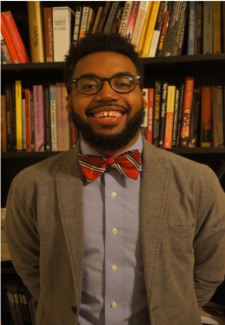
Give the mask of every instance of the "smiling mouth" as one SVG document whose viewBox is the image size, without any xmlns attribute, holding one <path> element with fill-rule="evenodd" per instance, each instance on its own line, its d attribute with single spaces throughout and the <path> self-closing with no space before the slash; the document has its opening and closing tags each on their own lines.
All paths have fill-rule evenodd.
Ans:
<svg viewBox="0 0 225 325">
<path fill-rule="evenodd" d="M 102 112 L 98 112 L 94 113 L 94 112 L 90 114 L 91 116 L 97 118 L 108 119 L 123 116 L 121 115 L 125 114 L 125 112 L 115 111 L 100 111 Z"/>
</svg>

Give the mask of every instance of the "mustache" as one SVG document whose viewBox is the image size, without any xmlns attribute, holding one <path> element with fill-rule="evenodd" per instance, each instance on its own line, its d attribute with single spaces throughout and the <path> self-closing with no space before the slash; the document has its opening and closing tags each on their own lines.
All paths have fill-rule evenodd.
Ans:
<svg viewBox="0 0 225 325">
<path fill-rule="evenodd" d="M 128 107 L 121 105 L 116 104 L 111 102 L 102 102 L 104 103 L 99 103 L 99 104 L 90 108 L 87 108 L 85 111 L 86 116 L 89 113 L 93 110 L 99 108 L 107 106 L 108 107 L 116 107 L 123 108 L 127 114 L 128 112 L 129 114 L 130 109 Z"/>
</svg>

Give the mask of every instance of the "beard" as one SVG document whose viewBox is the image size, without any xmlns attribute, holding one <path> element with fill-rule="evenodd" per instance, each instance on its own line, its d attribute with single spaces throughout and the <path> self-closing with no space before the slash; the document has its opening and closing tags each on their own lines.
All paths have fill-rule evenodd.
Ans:
<svg viewBox="0 0 225 325">
<path fill-rule="evenodd" d="M 129 119 L 123 129 L 119 133 L 110 135 L 99 133 L 93 130 L 91 126 L 85 121 L 72 109 L 71 116 L 73 122 L 77 128 L 81 133 L 82 139 L 95 149 L 102 151 L 112 151 L 121 149 L 129 144 L 129 142 L 133 140 L 138 132 L 144 120 L 145 114 L 144 108 L 142 104 L 142 107 L 135 113 L 133 117 Z"/>
</svg>

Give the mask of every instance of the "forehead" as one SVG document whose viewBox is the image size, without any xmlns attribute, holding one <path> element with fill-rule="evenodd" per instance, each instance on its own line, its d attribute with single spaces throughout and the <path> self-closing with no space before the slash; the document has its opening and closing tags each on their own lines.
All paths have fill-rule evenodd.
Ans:
<svg viewBox="0 0 225 325">
<path fill-rule="evenodd" d="M 100 77 L 109 77 L 121 72 L 129 72 L 130 74 L 137 75 L 137 70 L 134 64 L 130 58 L 122 54 L 113 52 L 95 52 L 97 53 L 90 54 L 84 57 L 77 62 L 73 75 L 73 78 L 77 78 L 84 74 L 92 73 Z"/>
</svg>

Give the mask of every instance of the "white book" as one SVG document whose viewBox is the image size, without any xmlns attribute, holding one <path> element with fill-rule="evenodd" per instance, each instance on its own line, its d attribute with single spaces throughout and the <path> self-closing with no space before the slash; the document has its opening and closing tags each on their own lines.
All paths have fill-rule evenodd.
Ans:
<svg viewBox="0 0 225 325">
<path fill-rule="evenodd" d="M 213 147 L 217 147 L 223 144 L 223 134 L 224 130 L 223 121 L 223 104 L 222 93 L 222 89 L 221 85 L 216 87 L 212 87 L 212 120 L 213 140 Z"/>
<path fill-rule="evenodd" d="M 72 16 L 75 16 L 74 12 L 68 7 L 53 7 L 52 9 L 53 25 L 53 35 L 54 57 L 54 62 L 61 62 L 65 60 L 65 56 L 68 52 L 71 44 L 71 24 Z"/>
<path fill-rule="evenodd" d="M 131 45 L 132 43 L 135 47 L 136 52 L 137 51 L 141 37 L 142 31 L 144 24 L 145 18 L 147 11 L 149 3 L 149 1 L 140 1 L 139 9 L 138 10 L 137 17 L 135 23 L 134 29 L 131 41 Z"/>
<path fill-rule="evenodd" d="M 141 127 L 146 128 L 147 128 L 148 124 L 148 115 L 147 117 L 148 104 L 147 107 L 145 109 L 145 117 L 142 125 L 141 126 Z M 148 103 L 148 96 L 149 90 L 146 88 L 144 88 L 143 91 L 145 91 L 145 95 L 144 97 L 147 103 Z"/>
</svg>

